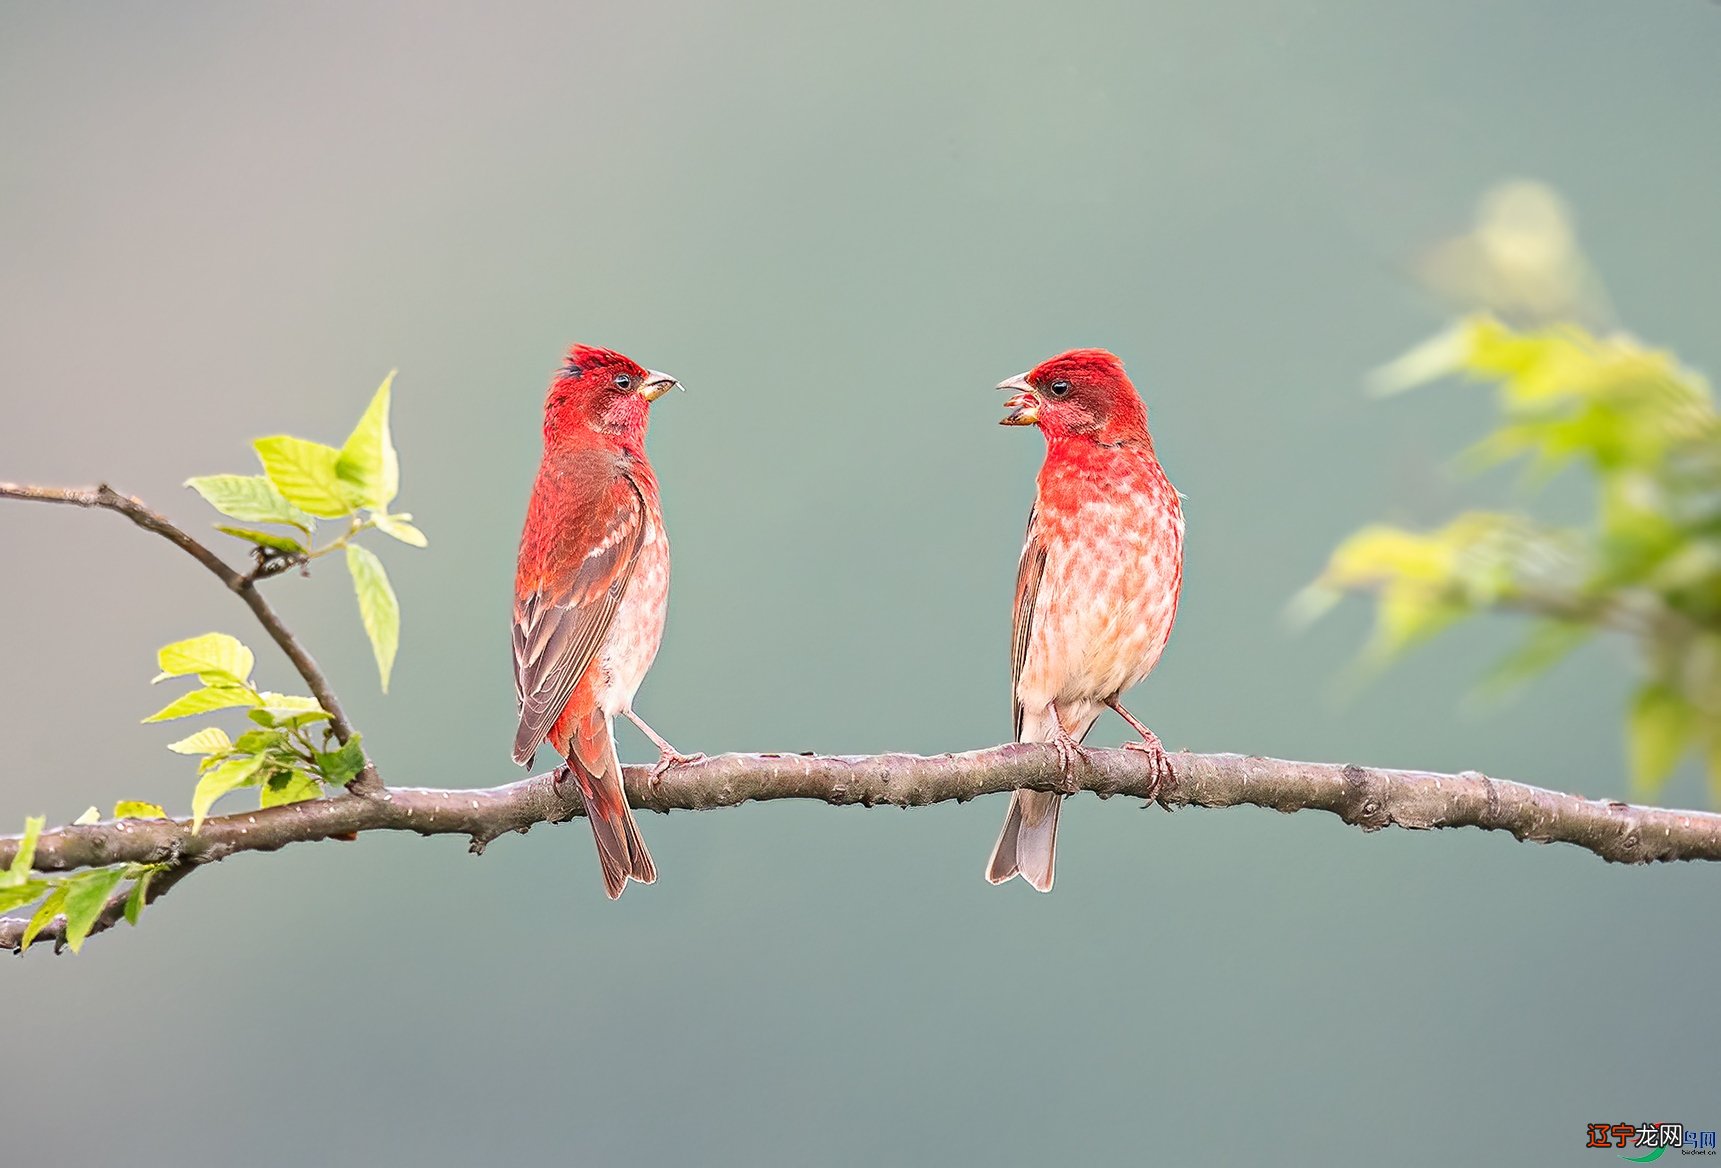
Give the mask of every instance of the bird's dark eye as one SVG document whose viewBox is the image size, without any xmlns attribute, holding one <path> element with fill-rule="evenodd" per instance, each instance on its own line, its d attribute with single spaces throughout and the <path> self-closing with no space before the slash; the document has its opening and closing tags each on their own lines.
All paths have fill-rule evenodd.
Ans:
<svg viewBox="0 0 1721 1168">
<path fill-rule="evenodd" d="M 1048 388 L 1048 392 L 1054 397 L 1061 398 L 1067 396 L 1071 388 L 1070 384 L 1067 380 L 1059 379 L 1052 382 Z"/>
<path fill-rule="evenodd" d="M 614 376 L 613 383 L 618 390 L 625 391 L 629 390 L 632 386 L 633 382 L 631 375 L 625 373 L 618 373 Z"/>
</svg>

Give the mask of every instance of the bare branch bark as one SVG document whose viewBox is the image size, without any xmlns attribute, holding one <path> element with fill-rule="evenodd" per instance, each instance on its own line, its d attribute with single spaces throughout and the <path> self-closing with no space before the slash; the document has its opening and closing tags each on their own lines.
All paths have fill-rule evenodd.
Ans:
<svg viewBox="0 0 1721 1168">
<path fill-rule="evenodd" d="M 1508 832 L 1521 841 L 1572 843 L 1616 863 L 1721 859 L 1721 814 L 1661 809 L 1584 798 L 1472 773 L 1448 774 L 1186 752 L 1170 758 L 1178 780 L 1159 799 L 1165 807 L 1254 805 L 1285 812 L 1320 809 L 1364 830 L 1471 827 Z M 189 820 L 130 820 L 57 828 L 39 837 L 34 867 L 49 872 L 118 863 L 174 863 L 181 873 L 241 852 L 272 851 L 290 844 L 385 830 L 468 837 L 475 853 L 501 835 L 582 814 L 576 787 L 545 773 L 499 787 L 464 790 L 387 788 L 373 797 L 337 797 L 211 818 L 193 835 Z M 1075 784 L 1065 783 L 1055 749 L 1042 745 L 1013 744 L 960 754 L 848 756 L 727 754 L 676 768 L 654 786 L 647 767 L 626 768 L 627 795 L 636 808 L 658 811 L 704 810 L 757 800 L 806 799 L 842 806 L 919 806 L 1028 788 L 1146 797 L 1151 787 L 1146 758 L 1133 750 L 1091 750 Z M 23 922 L 0 919 L 0 948 L 16 948 Z M 0 837 L 0 867 L 10 862 L 19 837 Z"/>
<path fill-rule="evenodd" d="M 144 529 L 162 536 L 201 563 L 248 606 L 252 613 L 292 663 L 319 704 L 331 715 L 331 727 L 343 745 L 356 732 L 323 672 L 310 653 L 289 630 L 255 584 L 265 576 L 239 573 L 209 548 L 135 497 L 123 495 L 104 484 L 92 489 L 63 489 L 0 482 L 0 498 L 63 504 L 116 511 Z M 369 794 L 381 789 L 381 780 L 369 763 L 349 788 L 358 794 Z"/>
</svg>

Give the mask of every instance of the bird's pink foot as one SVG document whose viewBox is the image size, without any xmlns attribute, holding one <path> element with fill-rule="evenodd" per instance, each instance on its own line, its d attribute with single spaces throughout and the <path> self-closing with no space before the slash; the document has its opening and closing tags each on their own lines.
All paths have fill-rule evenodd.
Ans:
<svg viewBox="0 0 1721 1168">
<path fill-rule="evenodd" d="M 1151 731 L 1142 728 L 1142 741 L 1126 742 L 1123 749 L 1142 752 L 1148 756 L 1150 776 L 1150 786 L 1147 796 L 1149 802 L 1158 799 L 1165 789 L 1175 785 L 1176 778 L 1170 763 L 1168 754 L 1158 736 Z"/>
<path fill-rule="evenodd" d="M 683 754 L 678 751 L 630 708 L 624 708 L 623 714 L 640 729 L 660 751 L 660 756 L 649 775 L 649 785 L 655 792 L 665 775 L 673 767 L 702 761 L 707 757 L 703 753 Z"/>
<path fill-rule="evenodd" d="M 675 767 L 704 761 L 707 757 L 703 752 L 696 752 L 690 755 L 682 754 L 664 743 L 659 758 L 648 777 L 650 785 L 654 791 L 660 784 L 664 775 L 671 769 Z"/>
<path fill-rule="evenodd" d="M 1076 761 L 1079 758 L 1086 762 L 1086 753 L 1074 737 L 1060 727 L 1052 742 L 1058 753 L 1063 781 L 1060 788 L 1065 795 L 1078 793 L 1081 788 L 1077 780 Z"/>
</svg>

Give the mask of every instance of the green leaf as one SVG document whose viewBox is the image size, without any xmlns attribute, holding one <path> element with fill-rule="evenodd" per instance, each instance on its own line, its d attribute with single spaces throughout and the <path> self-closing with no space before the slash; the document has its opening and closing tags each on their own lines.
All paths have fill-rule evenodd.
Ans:
<svg viewBox="0 0 1721 1168">
<path fill-rule="evenodd" d="M 167 818 L 166 812 L 161 806 L 153 803 L 138 801 L 122 800 L 115 803 L 113 814 L 115 820 L 135 818 L 144 819 Z"/>
<path fill-rule="evenodd" d="M 305 550 L 300 541 L 291 537 L 260 530 L 226 525 L 216 525 L 216 529 L 221 532 L 259 546 L 288 554 L 302 554 Z"/>
<path fill-rule="evenodd" d="M 391 371 L 381 384 L 361 418 L 339 452 L 336 471 L 340 478 L 351 487 L 351 493 L 362 505 L 380 510 L 386 507 L 397 495 L 399 487 L 399 464 L 389 427 L 389 412 L 392 382 L 395 373 Z"/>
<path fill-rule="evenodd" d="M 1627 725 L 1632 784 L 1639 791 L 1652 791 L 1660 785 L 1677 765 L 1691 743 L 1700 722 L 1698 712 L 1682 694 L 1664 683 L 1652 682 L 1642 687 L 1634 699 Z"/>
<path fill-rule="evenodd" d="M 124 910 L 125 918 L 131 926 L 136 926 L 147 899 L 147 888 L 155 872 L 151 869 L 144 872 L 133 885 L 126 899 Z"/>
<path fill-rule="evenodd" d="M 282 743 L 286 737 L 283 731 L 271 728 L 246 731 L 234 744 L 234 751 L 249 754 L 261 753 Z"/>
<path fill-rule="evenodd" d="M 1556 664 L 1589 640 L 1597 631 L 1595 626 L 1575 621 L 1551 620 L 1538 623 L 1524 643 L 1493 666 L 1478 688 L 1480 695 L 1496 697 L 1504 696 Z"/>
<path fill-rule="evenodd" d="M 158 722 L 240 706 L 256 705 L 257 698 L 251 691 L 232 686 L 211 686 L 185 694 L 142 721 L 146 723 Z"/>
<path fill-rule="evenodd" d="M 195 674 L 207 685 L 243 685 L 247 683 L 254 665 L 254 655 L 241 641 L 227 634 L 210 633 L 164 646 L 158 652 L 158 662 L 161 672 L 153 682 Z"/>
<path fill-rule="evenodd" d="M 67 889 L 63 883 L 54 888 L 38 907 L 25 929 L 20 942 L 20 950 L 27 950 L 34 939 L 60 912 L 67 896 Z"/>
<path fill-rule="evenodd" d="M 14 887 L 22 884 L 28 880 L 40 836 L 45 826 L 46 816 L 33 816 L 26 818 L 24 831 L 17 850 L 9 866 L 0 876 L 0 888 Z"/>
<path fill-rule="evenodd" d="M 263 755 L 229 760 L 203 776 L 196 786 L 192 800 L 193 818 L 193 833 L 198 832 L 204 819 L 215 802 L 224 795 L 237 788 L 255 783 L 266 761 Z"/>
<path fill-rule="evenodd" d="M 356 734 L 337 751 L 317 753 L 316 758 L 318 767 L 328 782 L 343 786 L 351 782 L 364 767 L 366 759 L 361 744 L 361 736 Z"/>
<path fill-rule="evenodd" d="M 353 582 L 363 624 L 372 646 L 379 669 L 382 690 L 386 693 L 392 668 L 398 648 L 400 616 L 398 602 L 380 560 L 369 549 L 350 543 L 347 547 L 347 563 Z"/>
<path fill-rule="evenodd" d="M 1464 603 L 1440 595 L 1413 581 L 1394 583 L 1382 589 L 1378 600 L 1375 627 L 1367 652 L 1373 663 L 1381 664 L 1428 640 L 1468 614 L 1470 610 Z"/>
<path fill-rule="evenodd" d="M 270 482 L 292 503 L 314 516 L 325 518 L 338 518 L 351 514 L 356 507 L 336 469 L 341 453 L 331 446 L 285 435 L 278 435 L 255 440 L 253 444 Z"/>
<path fill-rule="evenodd" d="M 277 713 L 319 713 L 326 717 L 328 715 L 314 698 L 298 695 L 288 695 L 266 691 L 261 694 L 263 707 Z"/>
<path fill-rule="evenodd" d="M 74 953 L 79 952 L 83 943 L 108 899 L 123 877 L 123 869 L 118 867 L 83 872 L 65 882 L 64 909 L 67 920 L 65 935 L 67 943 Z"/>
<path fill-rule="evenodd" d="M 1294 629 L 1307 628 L 1335 607 L 1342 598 L 1344 593 L 1317 580 L 1298 591 L 1285 606 L 1284 615 L 1285 622 Z"/>
<path fill-rule="evenodd" d="M 1461 369 L 1472 347 L 1470 329 L 1462 324 L 1445 330 L 1371 373 L 1368 379 L 1368 391 L 1375 396 L 1389 396 L 1445 378 Z"/>
<path fill-rule="evenodd" d="M 207 755 L 229 750 L 234 746 L 225 731 L 218 727 L 211 726 L 200 730 L 180 740 L 168 745 L 167 749 L 177 753 L 191 755 Z"/>
<path fill-rule="evenodd" d="M 0 912 L 5 912 L 36 901 L 54 886 L 43 880 L 28 880 L 23 883 L 13 886 L 0 885 Z"/>
<path fill-rule="evenodd" d="M 268 691 L 262 694 L 265 707 L 276 711 L 297 712 L 324 712 L 315 698 L 309 696 L 284 694 Z"/>
<path fill-rule="evenodd" d="M 296 728 L 331 719 L 331 715 L 319 705 L 314 698 L 265 692 L 262 695 L 264 709 L 270 721 L 259 723 L 287 728 Z"/>
<path fill-rule="evenodd" d="M 95 805 L 91 805 L 73 821 L 73 826 L 85 826 L 99 823 L 101 818 L 98 809 Z"/>
<path fill-rule="evenodd" d="M 428 547 L 427 537 L 410 522 L 411 514 L 390 515 L 379 512 L 373 514 L 372 519 L 377 529 L 404 543 L 420 548 Z"/>
<path fill-rule="evenodd" d="M 320 785 L 315 778 L 301 771 L 295 770 L 274 775 L 262 786 L 260 794 L 260 806 L 265 808 L 319 798 L 322 793 Z"/>
<path fill-rule="evenodd" d="M 272 522 L 293 525 L 309 533 L 312 525 L 311 517 L 288 501 L 266 476 L 224 474 L 195 477 L 186 481 L 185 485 L 194 489 L 208 502 L 224 515 L 247 522 Z"/>
</svg>

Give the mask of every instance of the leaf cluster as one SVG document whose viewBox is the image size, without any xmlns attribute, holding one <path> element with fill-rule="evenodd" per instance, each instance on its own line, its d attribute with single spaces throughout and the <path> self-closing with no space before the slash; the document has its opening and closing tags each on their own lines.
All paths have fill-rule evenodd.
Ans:
<svg viewBox="0 0 1721 1168">
<path fill-rule="evenodd" d="M 398 648 L 401 610 L 381 560 L 357 538 L 373 529 L 411 546 L 423 548 L 428 542 L 409 514 L 390 511 L 400 486 L 399 461 L 389 427 L 392 373 L 377 390 L 357 425 L 339 448 L 287 435 L 262 438 L 253 443 L 263 470 L 258 474 L 219 474 L 192 478 L 186 483 L 233 523 L 216 524 L 217 530 L 251 544 L 257 565 L 245 584 L 342 552 L 385 692 Z M 247 718 L 235 735 L 220 725 L 208 724 L 168 745 L 169 751 L 197 758 L 197 781 L 190 801 L 195 833 L 219 799 L 240 789 L 255 788 L 262 809 L 314 799 L 352 782 L 367 765 L 359 734 L 340 740 L 330 714 L 314 697 L 263 690 L 253 681 L 254 653 L 234 636 L 213 631 L 160 648 L 155 682 L 192 678 L 198 683 L 143 720 L 151 724 L 235 709 Z M 77 952 L 122 884 L 131 881 L 123 905 L 125 918 L 134 925 L 148 898 L 150 882 L 167 865 L 114 865 L 65 874 L 36 872 L 32 867 L 45 818 L 30 817 L 15 858 L 0 874 L 0 912 L 37 904 L 21 939 L 25 948 L 57 917 L 65 916 L 65 944 Z M 165 818 L 165 810 L 151 802 L 120 801 L 112 818 Z M 319 543 L 318 523 L 334 524 L 337 532 Z M 76 823 L 98 823 L 100 813 L 92 806 Z"/>
<path fill-rule="evenodd" d="M 251 544 L 261 576 L 297 567 L 306 571 L 312 561 L 340 550 L 344 556 L 385 693 L 399 645 L 400 608 L 381 559 L 354 538 L 373 529 L 411 546 L 424 548 L 428 541 L 409 515 L 388 510 L 399 492 L 400 468 L 389 425 L 393 373 L 382 382 L 355 428 L 340 448 L 284 434 L 257 439 L 253 445 L 263 469 L 260 475 L 223 474 L 195 477 L 186 483 L 226 517 L 262 527 L 216 524 L 217 530 Z M 340 524 L 338 533 L 320 545 L 316 540 L 318 520 Z"/>
<path fill-rule="evenodd" d="M 1472 471 L 1512 463 L 1532 491 L 1574 475 L 1586 485 L 1590 514 L 1579 524 L 1549 525 L 1520 512 L 1468 512 L 1431 531 L 1372 524 L 1346 539 L 1294 605 L 1306 617 L 1320 614 L 1345 592 L 1368 591 L 1376 596 L 1376 622 L 1364 661 L 1383 664 L 1463 619 L 1498 610 L 1528 616 L 1530 631 L 1487 677 L 1490 692 L 1509 689 L 1541 673 L 1601 630 L 1629 637 L 1643 671 L 1626 715 L 1632 779 L 1639 792 L 1653 792 L 1691 752 L 1704 757 L 1715 797 L 1721 801 L 1721 424 L 1707 383 L 1668 354 L 1625 335 L 1598 336 L 1568 324 L 1518 331 L 1484 315 L 1469 319 L 1390 366 L 1390 389 L 1455 378 L 1494 385 L 1499 417 L 1495 429 L 1461 456 L 1460 465 Z"/>
<path fill-rule="evenodd" d="M 20 946 L 27 949 L 41 931 L 60 915 L 66 916 L 65 943 L 75 952 L 79 952 L 106 904 L 124 880 L 132 881 L 124 902 L 124 919 L 135 926 L 146 900 L 151 879 L 163 866 L 128 864 L 87 869 L 73 874 L 43 874 L 31 870 L 38 842 L 46 821 L 44 817 L 28 817 L 19 849 L 8 867 L 0 871 L 0 913 L 40 901 L 25 928 Z M 116 805 L 114 819 L 162 817 L 162 809 L 148 804 L 122 802 Z M 96 808 L 92 808 L 78 822 L 94 822 Z"/>
<path fill-rule="evenodd" d="M 342 744 L 335 739 L 329 715 L 314 698 L 259 690 L 250 679 L 254 654 L 237 639 L 222 633 L 209 633 L 163 647 L 157 654 L 161 670 L 155 681 L 195 676 L 201 684 L 143 720 L 149 724 L 228 708 L 243 707 L 251 725 L 235 740 L 220 726 L 209 725 L 167 746 L 176 753 L 199 756 L 199 779 L 192 798 L 193 831 L 198 830 L 213 804 L 225 794 L 244 787 L 258 787 L 260 806 L 267 807 L 319 797 L 324 783 L 344 786 L 357 776 L 365 761 L 358 734 Z"/>
</svg>

